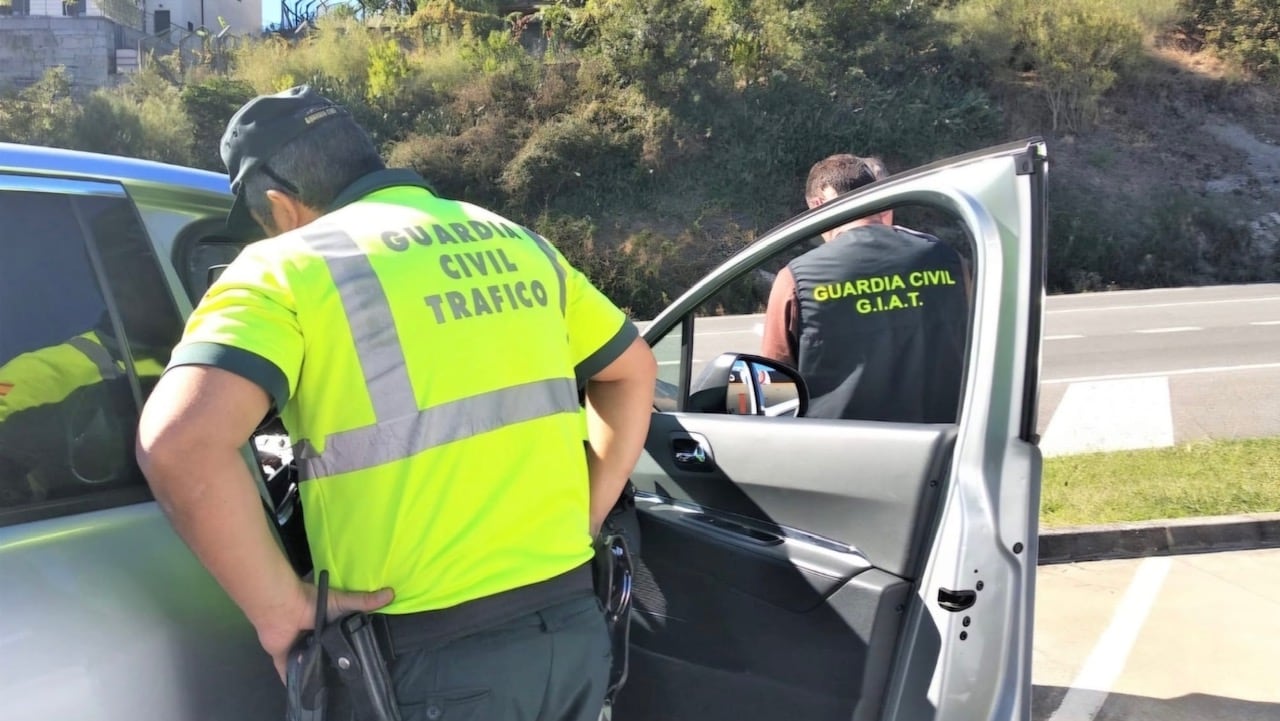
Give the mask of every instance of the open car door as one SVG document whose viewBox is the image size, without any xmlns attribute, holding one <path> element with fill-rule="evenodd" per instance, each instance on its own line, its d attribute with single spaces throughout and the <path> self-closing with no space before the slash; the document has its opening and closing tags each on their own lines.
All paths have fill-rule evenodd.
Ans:
<svg viewBox="0 0 1280 721">
<path fill-rule="evenodd" d="M 778 227 L 714 271 L 648 325 L 643 333 L 660 360 L 659 404 L 635 474 L 634 579 L 628 679 L 612 711 L 614 720 L 657 721 L 1030 719 L 1031 640 L 1041 462 L 1035 435 L 1043 299 L 1046 150 L 1038 138 L 948 160 L 898 175 L 833 200 Z M 957 423 L 917 424 L 804 418 L 802 403 L 767 398 L 781 369 L 738 361 L 724 353 L 760 353 L 759 316 L 772 274 L 826 230 L 891 207 L 897 221 L 961 247 L 972 279 L 969 330 Z M 719 408 L 692 400 L 718 366 L 729 384 L 747 390 Z M 803 395 L 803 381 L 790 392 Z"/>
</svg>

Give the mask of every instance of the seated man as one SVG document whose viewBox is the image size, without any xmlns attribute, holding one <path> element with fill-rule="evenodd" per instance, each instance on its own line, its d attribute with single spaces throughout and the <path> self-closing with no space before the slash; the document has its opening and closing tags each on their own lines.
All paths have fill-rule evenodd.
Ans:
<svg viewBox="0 0 1280 721">
<path fill-rule="evenodd" d="M 968 317 L 967 279 L 960 255 L 934 237 L 892 224 L 892 210 L 845 224 L 823 234 L 824 244 L 789 263 L 775 278 L 767 306 L 761 354 L 798 367 L 812 395 L 808 417 L 930 423 L 955 421 L 963 373 Z M 888 176 L 881 161 L 840 153 L 813 165 L 806 186 L 806 200 L 810 208 Z"/>
<path fill-rule="evenodd" d="M 129 437 L 117 416 L 113 396 L 131 403 L 130 390 L 123 366 L 108 349 L 114 343 L 106 323 L 62 343 L 24 353 L 0 366 L 0 484 L 0 507 L 43 500 L 77 484 L 114 480 L 128 460 Z"/>
</svg>

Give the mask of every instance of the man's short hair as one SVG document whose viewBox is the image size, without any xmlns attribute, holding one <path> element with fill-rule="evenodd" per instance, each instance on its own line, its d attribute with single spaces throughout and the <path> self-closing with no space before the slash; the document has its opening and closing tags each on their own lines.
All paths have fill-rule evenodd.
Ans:
<svg viewBox="0 0 1280 721">
<path fill-rule="evenodd" d="M 323 213 L 343 190 L 360 178 L 385 166 L 369 134 L 350 117 L 330 119 L 292 140 L 271 155 L 267 163 L 270 172 L 253 171 L 245 181 L 246 199 L 250 211 L 259 217 L 270 218 L 271 212 L 266 190 L 274 189 L 291 194 L 303 204 Z"/>
<path fill-rule="evenodd" d="M 839 195 L 859 188 L 888 177 L 888 173 L 881 159 L 873 156 L 861 157 L 850 154 L 837 154 L 828 157 L 813 165 L 809 173 L 805 188 L 806 198 L 815 198 L 821 196 L 823 188 L 829 186 Z"/>
</svg>

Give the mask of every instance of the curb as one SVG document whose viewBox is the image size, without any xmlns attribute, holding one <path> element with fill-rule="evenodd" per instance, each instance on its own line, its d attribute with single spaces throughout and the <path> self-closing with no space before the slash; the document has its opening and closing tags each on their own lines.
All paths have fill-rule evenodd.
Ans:
<svg viewBox="0 0 1280 721">
<path fill-rule="evenodd" d="M 1039 539 L 1039 565 L 1118 559 L 1280 547 L 1280 513 L 1264 513 L 1085 526 L 1042 530 Z"/>
</svg>

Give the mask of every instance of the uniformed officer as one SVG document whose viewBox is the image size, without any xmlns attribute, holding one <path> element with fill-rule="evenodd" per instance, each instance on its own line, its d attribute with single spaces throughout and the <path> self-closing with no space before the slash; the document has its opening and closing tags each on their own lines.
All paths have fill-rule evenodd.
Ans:
<svg viewBox="0 0 1280 721">
<path fill-rule="evenodd" d="M 892 209 L 839 226 L 823 234 L 824 244 L 789 263 L 775 278 L 766 310 L 761 354 L 798 367 L 812 394 L 809 417 L 910 422 L 955 422 L 959 398 L 969 317 L 967 275 L 959 254 L 936 238 L 893 224 Z M 807 206 L 813 209 L 834 198 L 888 176 L 881 160 L 838 153 L 812 166 L 806 185 Z"/>
<path fill-rule="evenodd" d="M 135 427 L 121 420 L 135 415 L 136 403 L 130 381 L 130 366 L 144 396 L 160 376 L 176 338 L 177 326 L 164 322 L 175 317 L 159 310 L 172 303 L 167 288 L 123 281 L 136 277 L 138 262 L 155 262 L 135 254 L 140 242 L 145 246 L 145 238 L 124 237 L 120 234 L 142 232 L 130 205 L 121 204 L 88 216 L 116 312 L 102 311 L 94 324 L 62 342 L 20 353 L 0 366 L 0 507 L 85 492 L 84 484 L 110 483 L 127 477 Z M 107 305 L 99 295 L 98 306 Z"/>
<path fill-rule="evenodd" d="M 125 368 L 107 349 L 115 339 L 99 328 L 75 336 L 64 342 L 20 354 L 0 367 L 0 468 L 5 469 L 0 484 L 0 507 L 45 499 L 73 489 L 82 482 L 93 483 L 113 481 L 124 469 L 129 446 L 124 428 L 118 424 L 114 407 L 107 400 L 113 392 L 129 393 Z"/>
<path fill-rule="evenodd" d="M 248 246 L 202 298 L 141 418 L 138 459 L 174 526 L 246 614 L 281 673 L 289 645 L 311 625 L 316 588 L 296 576 L 274 542 L 240 449 L 266 415 L 278 412 L 296 447 L 308 539 L 316 570 L 327 570 L 332 585 L 328 614 L 377 610 L 399 704 L 406 720 L 438 718 L 596 720 L 609 671 L 609 640 L 590 574 L 593 536 L 616 501 L 641 451 L 653 402 L 656 362 L 628 319 L 546 240 L 492 211 L 435 195 L 413 171 L 385 169 L 368 136 L 343 109 L 304 86 L 249 101 L 230 120 L 221 149 L 237 197 L 229 221 L 236 226 L 251 216 L 273 237 Z"/>
</svg>

